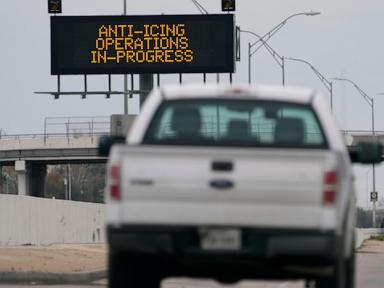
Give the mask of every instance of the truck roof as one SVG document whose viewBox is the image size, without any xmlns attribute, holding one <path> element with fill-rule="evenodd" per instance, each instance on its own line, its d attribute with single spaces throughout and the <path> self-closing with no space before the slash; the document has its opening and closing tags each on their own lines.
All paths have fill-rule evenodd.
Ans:
<svg viewBox="0 0 384 288">
<path fill-rule="evenodd" d="M 227 98 L 240 98 L 238 99 L 256 98 L 266 100 L 276 100 L 300 103 L 309 103 L 316 93 L 316 91 L 312 89 L 294 87 L 272 86 L 260 85 L 256 86 L 240 85 L 206 84 L 208 85 L 194 84 L 185 84 L 181 85 L 164 86 L 160 89 L 162 95 L 165 99 L 170 100 L 194 98 L 216 98 L 220 97 Z"/>
</svg>

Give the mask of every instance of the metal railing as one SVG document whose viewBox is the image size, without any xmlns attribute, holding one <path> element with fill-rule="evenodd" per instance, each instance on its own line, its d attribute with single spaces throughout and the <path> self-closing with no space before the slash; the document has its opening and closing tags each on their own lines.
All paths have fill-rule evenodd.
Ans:
<svg viewBox="0 0 384 288">
<path fill-rule="evenodd" d="M 80 117 L 49 117 L 45 118 L 44 123 L 44 142 L 45 144 L 48 138 L 57 137 L 63 136 L 67 138 L 68 143 L 70 138 L 78 138 L 84 136 L 92 137 L 92 139 L 95 137 L 99 137 L 100 135 L 109 134 L 110 130 L 110 116 L 94 116 L 90 117 L 82 116 Z"/>
<path fill-rule="evenodd" d="M 85 117 L 81 117 L 49 117 L 45 118 L 44 123 L 44 134 L 61 133 L 69 134 L 92 135 L 95 133 L 105 133 L 110 131 L 110 116 L 99 116 Z"/>
<path fill-rule="evenodd" d="M 344 134 L 357 134 L 368 135 L 372 135 L 372 130 L 342 130 L 340 131 Z M 382 130 L 375 130 L 375 135 L 379 134 L 380 137 L 380 134 L 384 134 L 384 131 Z"/>
<path fill-rule="evenodd" d="M 47 117 L 44 121 L 44 132 L 39 134 L 8 134 L 0 133 L 0 140 L 15 140 L 38 139 L 43 139 L 45 144 L 48 139 L 64 138 L 68 140 L 81 137 L 90 137 L 93 139 L 110 133 L 110 116 L 94 116 L 90 117 Z"/>
<path fill-rule="evenodd" d="M 90 137 L 92 141 L 92 142 L 104 135 L 108 135 L 110 133 L 108 132 L 93 132 L 93 134 L 89 134 L 69 133 L 61 133 L 39 134 L 9 134 L 5 135 L 3 134 L 0 138 L 0 140 L 9 140 L 18 141 L 36 139 L 41 139 L 46 144 L 49 139 L 66 139 L 68 144 L 69 143 L 71 139 L 76 139 L 82 137 Z"/>
</svg>

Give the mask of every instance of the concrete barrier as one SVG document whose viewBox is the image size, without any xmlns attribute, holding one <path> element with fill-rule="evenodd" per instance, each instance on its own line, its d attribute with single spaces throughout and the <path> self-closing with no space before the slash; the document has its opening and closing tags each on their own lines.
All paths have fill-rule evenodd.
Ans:
<svg viewBox="0 0 384 288">
<path fill-rule="evenodd" d="M 105 204 L 100 204 L 49 199 L 30 197 L 26 196 L 0 194 L 0 245 L 47 245 L 57 243 L 105 243 Z"/>
<path fill-rule="evenodd" d="M 61 243 L 105 243 L 106 238 L 105 231 L 105 205 L 101 204 L 51 199 L 40 198 L 25 196 L 0 194 L 0 246 L 13 245 L 47 245 Z M 360 247 L 364 240 L 368 239 L 373 235 L 384 234 L 384 229 L 356 229 L 356 249 Z"/>
<path fill-rule="evenodd" d="M 381 229 L 369 228 L 367 229 L 356 229 L 356 237 L 355 248 L 357 249 L 361 246 L 364 241 L 365 240 L 369 239 L 371 236 L 375 235 L 379 235 L 384 234 L 384 229 Z"/>
</svg>

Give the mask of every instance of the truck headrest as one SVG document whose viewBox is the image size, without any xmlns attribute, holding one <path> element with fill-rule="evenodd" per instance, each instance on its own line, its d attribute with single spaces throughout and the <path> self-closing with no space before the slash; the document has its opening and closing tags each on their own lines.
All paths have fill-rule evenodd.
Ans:
<svg viewBox="0 0 384 288">
<path fill-rule="evenodd" d="M 277 119 L 275 130 L 275 144 L 295 145 L 299 145 L 304 143 L 304 136 L 305 132 L 303 120 L 296 118 L 290 118 L 286 117 L 288 118 L 283 118 Z"/>
</svg>

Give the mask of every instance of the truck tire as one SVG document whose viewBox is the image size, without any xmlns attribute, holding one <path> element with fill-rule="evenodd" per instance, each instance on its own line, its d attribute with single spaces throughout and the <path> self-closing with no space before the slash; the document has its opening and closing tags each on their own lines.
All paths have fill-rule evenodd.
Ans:
<svg viewBox="0 0 384 288">
<path fill-rule="evenodd" d="M 345 236 L 343 236 L 339 241 L 338 247 L 337 251 L 339 252 L 334 262 L 333 269 L 333 273 L 331 276 L 324 278 L 319 278 L 316 282 L 316 288 L 331 288 L 329 287 L 338 288 L 353 288 L 348 285 L 348 281 L 350 272 L 348 265 L 352 263 L 349 259 L 351 257 L 345 258 L 345 257 L 343 248 L 345 244 Z M 350 255 L 354 255 L 353 253 Z"/>
<path fill-rule="evenodd" d="M 161 275 L 158 267 L 156 267 L 154 259 L 150 257 L 143 257 L 136 255 L 117 253 L 110 252 L 109 257 L 109 287 L 114 288 L 140 288 L 144 287 L 149 288 L 160 288 Z"/>
<path fill-rule="evenodd" d="M 123 260 L 121 253 L 116 252 L 114 251 L 110 251 L 108 257 L 108 277 L 109 287 L 123 287 L 125 283 L 124 283 L 123 279 L 124 271 L 124 264 L 122 260 Z"/>
<path fill-rule="evenodd" d="M 342 259 L 338 259 L 334 265 L 334 271 L 333 275 L 325 278 L 319 278 L 316 282 L 316 288 L 331 288 L 329 287 L 338 288 L 349 288 L 346 284 L 346 265 L 346 261 Z"/>
<path fill-rule="evenodd" d="M 352 253 L 350 257 L 346 260 L 346 287 L 351 288 L 355 288 L 355 254 L 353 250 Z"/>
</svg>

